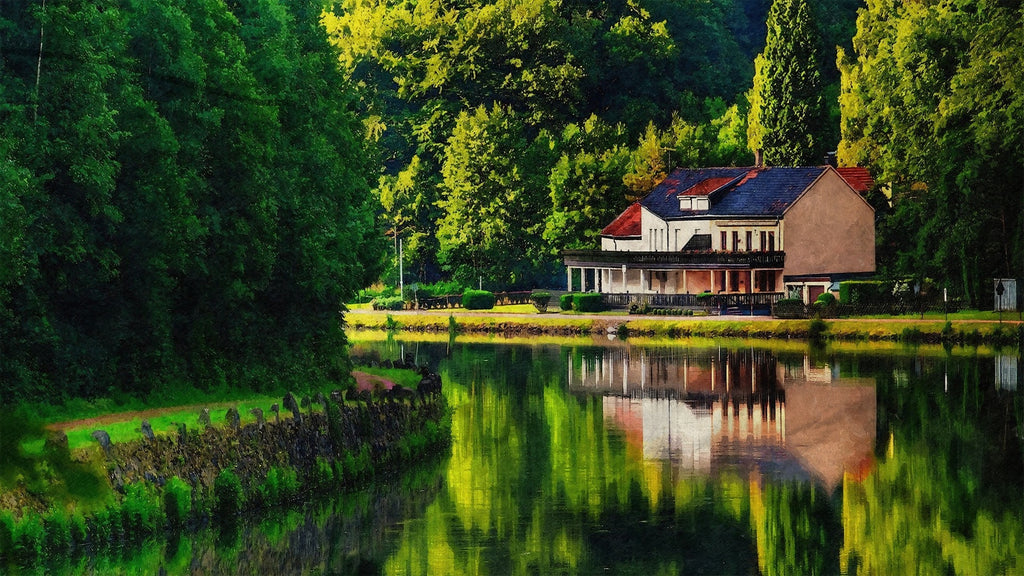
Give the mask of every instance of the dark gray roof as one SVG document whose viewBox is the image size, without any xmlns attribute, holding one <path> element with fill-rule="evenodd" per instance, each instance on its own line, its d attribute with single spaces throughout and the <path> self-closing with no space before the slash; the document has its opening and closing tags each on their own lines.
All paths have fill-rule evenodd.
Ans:
<svg viewBox="0 0 1024 576">
<path fill-rule="evenodd" d="M 827 167 L 747 167 L 733 168 L 676 169 L 640 202 L 643 206 L 663 219 L 672 220 L 700 217 L 780 217 L 813 182 L 825 171 Z M 706 211 L 680 211 L 678 195 L 713 178 L 727 183 L 710 192 L 711 207 Z"/>
</svg>

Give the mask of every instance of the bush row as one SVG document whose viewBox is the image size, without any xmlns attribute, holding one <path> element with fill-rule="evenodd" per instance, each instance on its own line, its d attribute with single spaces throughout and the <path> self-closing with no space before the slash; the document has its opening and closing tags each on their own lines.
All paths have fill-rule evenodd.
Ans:
<svg viewBox="0 0 1024 576">
<path fill-rule="evenodd" d="M 492 309 L 495 304 L 495 295 L 491 292 L 483 290 L 475 290 L 469 289 L 464 292 L 462 296 L 462 306 L 467 310 L 483 310 Z"/>
<path fill-rule="evenodd" d="M 603 297 L 600 293 L 568 293 L 560 296 L 560 309 L 564 311 L 573 310 L 579 312 L 599 312 L 604 310 Z"/>
<path fill-rule="evenodd" d="M 405 306 L 405 300 L 400 296 L 392 296 L 390 297 L 378 297 L 373 299 L 370 304 L 373 310 L 403 310 Z"/>
</svg>

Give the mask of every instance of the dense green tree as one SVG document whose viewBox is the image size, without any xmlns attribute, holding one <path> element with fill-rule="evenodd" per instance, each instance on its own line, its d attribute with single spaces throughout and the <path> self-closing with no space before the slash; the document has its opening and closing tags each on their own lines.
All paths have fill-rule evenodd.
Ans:
<svg viewBox="0 0 1024 576">
<path fill-rule="evenodd" d="M 819 48 L 817 32 L 808 3 L 804 0 L 775 0 L 768 13 L 766 45 L 757 65 L 754 86 L 748 96 L 751 105 L 750 134 L 750 148 L 763 150 L 765 163 L 775 165 L 820 165 L 826 146 L 821 137 L 826 128 L 825 112 L 818 53 Z"/>
<path fill-rule="evenodd" d="M 539 245 L 546 214 L 538 210 L 548 197 L 546 168 L 551 162 L 552 148 L 544 134 L 533 140 L 528 139 L 522 120 L 510 109 L 496 105 L 489 110 L 483 107 L 460 116 L 450 140 L 442 170 L 444 198 L 438 204 L 445 212 L 438 224 L 441 262 L 457 281 L 471 286 L 480 276 L 507 286 L 525 286 L 543 276 L 543 270 L 534 264 L 544 249 Z M 541 167 L 539 171 L 531 171 L 531 167 Z"/>
<path fill-rule="evenodd" d="M 557 135 L 595 120 L 616 134 L 616 142 L 576 144 L 555 140 L 553 154 L 539 154 L 545 165 L 528 165 L 526 156 L 513 159 L 520 173 L 544 174 L 550 194 L 529 210 L 546 216 L 544 257 L 529 264 L 536 271 L 554 264 L 562 247 L 592 245 L 600 228 L 626 205 L 611 207 L 621 190 L 632 188 L 633 198 L 647 192 L 676 162 L 750 163 L 735 135 L 746 123 L 726 106 L 710 115 L 702 103 L 708 100 L 731 101 L 751 78 L 749 57 L 764 43 L 763 18 L 765 0 L 716 0 L 702 3 L 661 1 L 477 0 L 460 3 L 351 0 L 336 5 L 323 19 L 344 71 L 359 87 L 364 116 L 372 136 L 383 150 L 383 170 L 376 189 L 388 226 L 405 241 L 405 269 L 428 281 L 437 279 L 439 253 L 456 258 L 444 245 L 438 223 L 451 220 L 445 213 L 461 200 L 447 198 L 451 188 L 443 175 L 458 117 L 497 105 L 513 112 L 522 126 L 522 138 L 529 143 L 542 131 Z M 636 150 L 639 141 L 663 150 Z M 455 262 L 447 259 L 444 274 L 450 273 Z M 535 237 L 519 240 L 529 246 L 538 242 Z M 663 167 L 649 165 L 656 156 Z"/>
<path fill-rule="evenodd" d="M 630 150 L 622 144 L 626 138 L 622 125 L 609 126 L 592 115 L 583 125 L 570 124 L 563 132 L 560 141 L 561 155 L 550 171 L 548 184 L 552 208 L 546 219 L 543 238 L 549 251 L 555 256 L 561 249 L 593 249 L 599 245 L 598 235 L 601 229 L 615 218 L 628 203 L 628 190 L 622 181 L 630 162 Z"/>
<path fill-rule="evenodd" d="M 383 246 L 367 179 L 369 154 L 351 106 L 353 101 L 319 21 L 322 7 L 314 2 L 283 4 L 269 0 L 238 6 L 214 0 L 46 0 L 14 0 L 0 4 L 0 201 L 0 375 L 8 384 L 0 392 L 4 400 L 128 393 L 144 397 L 175 381 L 197 386 L 299 387 L 327 378 L 342 380 L 346 366 L 340 315 L 346 298 L 378 276 Z"/>
<path fill-rule="evenodd" d="M 1024 79 L 1015 63 L 1024 53 L 1021 7 L 970 1 L 956 4 L 870 2 L 859 18 L 853 54 L 841 53 L 840 62 L 843 74 L 841 163 L 872 165 L 877 179 L 891 188 L 892 210 L 879 235 L 886 249 L 879 252 L 885 273 L 896 276 L 930 277 L 960 292 L 976 306 L 991 300 L 990 278 L 1024 275 L 1024 226 L 1019 182 L 1024 178 L 1024 141 L 1018 128 L 1024 123 L 1024 100 L 1019 89 Z"/>
</svg>

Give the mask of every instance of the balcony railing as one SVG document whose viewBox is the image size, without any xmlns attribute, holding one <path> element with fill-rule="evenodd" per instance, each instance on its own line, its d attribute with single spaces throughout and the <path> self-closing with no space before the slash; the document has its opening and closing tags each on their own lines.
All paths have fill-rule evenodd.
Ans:
<svg viewBox="0 0 1024 576">
<path fill-rule="evenodd" d="M 785 253 L 781 251 L 764 252 L 657 252 L 598 251 L 589 250 L 566 250 L 562 252 L 564 265 L 569 266 L 594 267 L 617 267 L 624 265 L 630 268 L 687 268 L 692 269 L 731 268 L 750 269 L 754 268 L 779 269 L 784 267 Z"/>
<path fill-rule="evenodd" d="M 757 307 L 770 309 L 773 304 L 785 296 L 781 292 L 764 292 L 762 293 L 727 293 L 696 295 L 692 294 L 603 294 L 603 301 L 606 306 L 613 308 L 626 308 L 635 303 L 644 303 L 651 307 L 658 308 L 698 308 L 721 309 Z"/>
</svg>

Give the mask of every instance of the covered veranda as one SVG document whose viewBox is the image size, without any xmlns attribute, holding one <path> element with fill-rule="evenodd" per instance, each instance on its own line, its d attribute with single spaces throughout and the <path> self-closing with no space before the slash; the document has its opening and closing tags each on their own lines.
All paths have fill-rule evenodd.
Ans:
<svg viewBox="0 0 1024 576">
<path fill-rule="evenodd" d="M 698 253 L 566 251 L 563 256 L 567 271 L 567 287 L 569 291 L 594 292 L 605 294 L 607 303 L 613 305 L 639 300 L 646 300 L 655 305 L 680 306 L 699 306 L 707 303 L 697 297 L 706 298 L 709 293 L 719 299 L 728 295 L 729 305 L 769 304 L 782 297 L 784 253 L 780 252 L 730 252 Z"/>
</svg>

